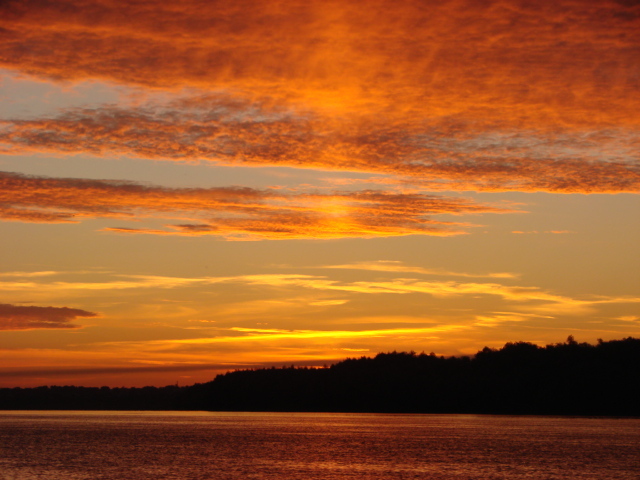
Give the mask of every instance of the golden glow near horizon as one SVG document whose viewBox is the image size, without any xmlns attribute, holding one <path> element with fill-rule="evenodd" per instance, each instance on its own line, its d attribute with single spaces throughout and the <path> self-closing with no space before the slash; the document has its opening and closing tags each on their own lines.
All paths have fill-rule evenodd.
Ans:
<svg viewBox="0 0 640 480">
<path fill-rule="evenodd" d="M 229 369 L 291 364 L 320 366 L 347 357 L 393 350 L 431 351 L 443 355 L 472 354 L 486 345 L 497 347 L 508 341 L 558 342 L 573 334 L 580 342 L 640 335 L 640 196 L 640 4 L 615 0 L 539 2 L 521 0 L 373 1 L 242 1 L 157 3 L 147 0 L 61 1 L 9 0 L 0 5 L 0 244 L 5 252 L 0 270 L 0 386 L 68 384 L 112 386 L 203 382 Z"/>
</svg>

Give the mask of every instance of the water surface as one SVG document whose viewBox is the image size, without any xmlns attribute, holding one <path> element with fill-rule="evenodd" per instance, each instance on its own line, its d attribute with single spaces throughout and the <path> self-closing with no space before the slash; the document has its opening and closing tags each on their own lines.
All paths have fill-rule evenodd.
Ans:
<svg viewBox="0 0 640 480">
<path fill-rule="evenodd" d="M 0 412 L 0 480 L 110 480 L 115 479 L 244 480 L 249 479 L 310 480 L 359 479 L 367 480 L 412 479 L 452 480 L 545 479 L 637 480 L 640 470 L 640 419 L 434 415 L 172 412 L 66 412 Z"/>
</svg>

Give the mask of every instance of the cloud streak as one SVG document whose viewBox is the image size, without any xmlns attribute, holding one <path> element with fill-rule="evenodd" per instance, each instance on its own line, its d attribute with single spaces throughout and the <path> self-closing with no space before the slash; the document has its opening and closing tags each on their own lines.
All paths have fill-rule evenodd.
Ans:
<svg viewBox="0 0 640 480">
<path fill-rule="evenodd" d="M 99 316 L 95 313 L 83 310 L 65 307 L 58 307 L 22 306 L 7 304 L 0 304 L 0 330 L 22 330 L 45 329 L 75 329 L 81 326 L 70 322 L 79 318 L 90 318 Z"/>
<path fill-rule="evenodd" d="M 465 223 L 433 220 L 431 216 L 514 212 L 509 208 L 479 204 L 469 200 L 431 195 L 392 193 L 380 191 L 338 192 L 332 194 L 288 193 L 281 190 L 262 190 L 234 187 L 209 188 L 168 188 L 128 182 L 24 176 L 14 173 L 0 173 L 0 218 L 11 221 L 61 223 L 79 222 L 91 218 L 121 219 L 138 221 L 153 219 L 175 220 L 165 229 L 155 229 L 144 227 L 111 227 L 104 230 L 113 232 L 195 236 L 210 235 L 237 240 L 367 237 L 408 235 L 450 235 L 464 233 Z"/>
<path fill-rule="evenodd" d="M 188 345 L 243 342 L 247 341 L 302 340 L 330 339 L 334 340 L 343 339 L 368 338 L 400 336 L 415 336 L 454 331 L 469 328 L 462 325 L 441 325 L 432 327 L 414 328 L 404 328 L 357 330 L 293 330 L 271 329 L 259 329 L 236 327 L 227 330 L 227 334 L 216 337 L 178 340 L 160 341 L 154 342 L 159 344 L 178 345 Z"/>
<path fill-rule="evenodd" d="M 122 155 L 168 161 L 204 161 L 222 165 L 273 166 L 374 173 L 398 176 L 415 185 L 433 190 L 518 191 L 540 191 L 564 193 L 615 193 L 640 191 L 640 166 L 637 158 L 640 136 L 636 130 L 557 131 L 553 135 L 533 130 L 519 131 L 506 122 L 491 127 L 474 125 L 464 120 L 432 118 L 411 123 L 387 117 L 384 122 L 367 117 L 345 117 L 337 122 L 333 117 L 272 107 L 264 104 L 253 105 L 226 98 L 203 97 L 163 107 L 151 106 L 128 109 L 111 107 L 74 110 L 49 119 L 4 121 L 0 123 L 0 145 L 4 145 L 5 152 L 22 153 L 90 154 L 101 156 Z"/>
<path fill-rule="evenodd" d="M 31 282 L 17 281 L 0 283 L 0 289 L 9 292 L 36 291 L 43 292 L 80 292 L 155 289 L 198 288 L 229 284 L 285 290 L 302 289 L 357 295 L 427 295 L 441 299 L 465 298 L 470 299 L 494 298 L 512 304 L 516 310 L 522 311 L 521 316 L 525 314 L 546 315 L 572 315 L 592 313 L 597 305 L 640 303 L 640 297 L 626 296 L 606 296 L 584 295 L 576 298 L 555 293 L 538 287 L 510 285 L 494 282 L 427 281 L 410 278 L 397 278 L 346 282 L 332 279 L 326 276 L 299 274 L 254 274 L 250 275 L 198 277 L 189 278 L 146 275 L 116 275 L 118 280 L 83 282 L 79 281 L 73 282 L 56 281 L 52 282 Z M 349 299 L 318 301 L 316 305 L 341 305 L 347 303 Z M 314 304 L 306 300 L 304 304 Z"/>
<path fill-rule="evenodd" d="M 483 274 L 477 274 L 461 272 L 455 272 L 438 269 L 430 269 L 408 265 L 398 261 L 372 261 L 370 262 L 360 262 L 349 264 L 325 266 L 321 268 L 336 269 L 361 270 L 384 272 L 407 273 L 417 273 L 425 275 L 448 276 L 478 278 L 516 278 L 518 275 L 506 272 L 491 273 Z"/>
</svg>

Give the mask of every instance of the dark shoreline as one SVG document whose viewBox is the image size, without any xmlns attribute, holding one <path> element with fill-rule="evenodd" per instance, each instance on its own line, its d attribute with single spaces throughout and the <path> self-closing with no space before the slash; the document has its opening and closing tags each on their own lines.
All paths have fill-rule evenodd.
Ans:
<svg viewBox="0 0 640 480">
<path fill-rule="evenodd" d="M 31 388 L 0 388 L 0 410 L 157 411 L 364 413 L 575 416 L 621 418 L 640 417 L 640 404 L 636 393 L 640 391 L 640 340 L 632 338 L 589 344 L 576 342 L 570 337 L 566 342 L 541 347 L 525 342 L 508 343 L 501 349 L 485 348 L 472 357 L 439 357 L 433 354 L 406 352 L 381 353 L 372 358 L 347 359 L 325 368 L 293 367 L 240 370 L 219 375 L 211 382 L 189 386 L 143 387 L 124 388 L 67 386 L 47 386 Z"/>
</svg>

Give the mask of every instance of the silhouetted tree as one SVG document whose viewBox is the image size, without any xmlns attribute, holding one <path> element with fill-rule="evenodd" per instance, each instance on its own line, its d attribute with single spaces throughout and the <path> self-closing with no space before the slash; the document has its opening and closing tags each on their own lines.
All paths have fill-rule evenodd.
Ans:
<svg viewBox="0 0 640 480">
<path fill-rule="evenodd" d="M 540 347 L 526 342 L 509 342 L 501 349 L 484 348 L 472 357 L 449 357 L 393 351 L 371 357 L 349 358 L 325 368 L 290 367 L 235 371 L 217 376 L 213 381 L 186 387 L 98 388 L 63 386 L 0 389 L 0 409 L 189 410 L 390 412 L 544 414 L 613 415 L 640 415 L 637 393 L 640 389 L 640 340 L 629 337 L 621 340 L 600 341 L 595 345 L 577 342 L 571 335 L 565 342 Z"/>
</svg>

